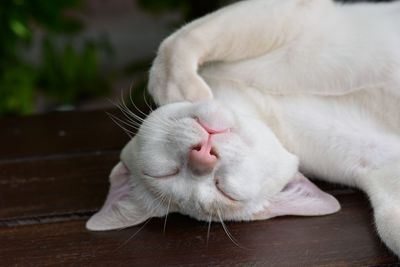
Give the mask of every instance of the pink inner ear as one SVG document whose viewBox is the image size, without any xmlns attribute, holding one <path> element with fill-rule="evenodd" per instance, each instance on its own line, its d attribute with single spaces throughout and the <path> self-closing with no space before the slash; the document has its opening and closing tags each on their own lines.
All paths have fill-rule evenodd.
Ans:
<svg viewBox="0 0 400 267">
<path fill-rule="evenodd" d="M 121 213 L 120 207 L 120 203 L 124 201 L 129 195 L 131 190 L 130 176 L 130 172 L 123 162 L 119 162 L 113 169 L 110 175 L 110 187 L 108 195 L 104 205 L 103 206 L 100 211 L 93 215 L 87 223 L 86 225 L 87 229 L 95 231 L 101 231 L 121 228 L 128 225 L 132 225 L 137 221 L 131 220 Z"/>
<path fill-rule="evenodd" d="M 110 176 L 110 183 L 111 183 L 108 195 L 106 201 L 101 210 L 91 217 L 86 224 L 87 229 L 94 231 L 104 231 L 118 229 L 136 225 L 143 222 L 147 219 L 153 216 L 160 216 L 160 214 L 155 214 L 153 210 L 148 210 L 143 206 L 143 202 L 139 199 L 134 200 L 133 189 L 133 178 L 131 173 L 125 165 L 121 161 L 113 169 Z"/>
<path fill-rule="evenodd" d="M 109 193 L 107 197 L 106 201 L 102 209 L 103 212 L 106 212 L 112 209 L 113 204 L 117 203 L 117 202 L 122 200 L 129 195 L 130 189 L 130 172 L 124 163 L 120 161 L 114 168 L 111 173 L 110 178 L 110 186 Z"/>
<path fill-rule="evenodd" d="M 337 212 L 340 208 L 339 202 L 331 195 L 324 192 L 301 174 L 299 172 L 295 178 L 286 185 L 284 189 L 275 196 L 268 200 L 263 211 L 255 215 L 255 219 L 266 219 L 278 216 L 289 215 L 310 216 L 325 215 Z"/>
</svg>

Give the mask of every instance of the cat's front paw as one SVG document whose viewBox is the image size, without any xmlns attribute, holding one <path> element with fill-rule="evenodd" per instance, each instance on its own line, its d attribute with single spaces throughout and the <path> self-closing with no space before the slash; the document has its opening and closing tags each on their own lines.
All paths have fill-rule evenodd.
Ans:
<svg viewBox="0 0 400 267">
<path fill-rule="evenodd" d="M 193 102 L 211 99 L 213 96 L 211 90 L 201 77 L 197 75 L 188 75 L 184 73 L 173 79 L 169 78 L 155 77 L 159 75 L 151 72 L 150 76 L 148 89 L 156 104 L 163 105 L 175 102 L 184 101 L 189 101 Z"/>
<path fill-rule="evenodd" d="M 179 45 L 179 42 L 166 40 L 161 46 L 158 54 L 152 65 L 149 76 L 148 92 L 149 91 L 157 105 L 162 105 L 182 101 L 189 101 L 193 102 L 211 99 L 213 96 L 210 88 L 197 72 L 199 61 L 196 55 L 189 49 L 190 45 Z"/>
</svg>

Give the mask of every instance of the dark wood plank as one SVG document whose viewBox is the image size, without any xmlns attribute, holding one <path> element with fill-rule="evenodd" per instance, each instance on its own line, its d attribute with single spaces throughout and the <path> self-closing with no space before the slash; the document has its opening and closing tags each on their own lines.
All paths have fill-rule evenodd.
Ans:
<svg viewBox="0 0 400 267">
<path fill-rule="evenodd" d="M 108 176 L 111 169 L 119 160 L 119 152 L 103 152 L 84 155 L 50 159 L 35 160 L 22 163 L 16 162 L 0 164 L 0 221 L 28 219 L 33 220 L 45 217 L 64 216 L 70 214 L 79 214 L 92 212 L 99 208 L 105 198 L 108 188 Z"/>
<path fill-rule="evenodd" d="M 8 244 L 0 246 L 1 263 L 5 266 L 17 265 L 22 266 L 139 266 L 380 266 L 399 262 L 382 244 L 375 235 L 371 219 L 371 212 L 365 198 L 360 194 L 346 194 L 338 197 L 343 205 L 343 210 L 332 216 L 307 218 L 295 217 L 285 217 L 264 221 L 241 223 L 228 223 L 228 228 L 237 241 L 243 248 L 238 247 L 228 239 L 220 224 L 213 222 L 207 246 L 207 224 L 178 215 L 169 215 L 166 231 L 163 236 L 163 219 L 153 219 L 137 233 L 142 226 L 116 231 L 97 233 L 89 232 L 84 229 L 84 221 L 75 221 L 9 228 L 0 228 L 0 244 Z"/>
<path fill-rule="evenodd" d="M 52 155 L 63 155 L 71 153 L 82 153 L 95 151 L 116 150 L 122 148 L 129 138 L 108 116 L 104 111 L 95 111 L 93 112 L 75 112 L 53 113 L 45 115 L 20 118 L 8 118 L 0 120 L 0 161 L 22 160 L 31 157 L 40 157 Z M 109 111 L 117 114 L 121 113 L 118 111 Z"/>
</svg>

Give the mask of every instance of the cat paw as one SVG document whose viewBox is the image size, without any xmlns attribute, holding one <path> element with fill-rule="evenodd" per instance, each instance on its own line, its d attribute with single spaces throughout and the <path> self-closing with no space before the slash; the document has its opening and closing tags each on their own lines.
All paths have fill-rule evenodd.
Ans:
<svg viewBox="0 0 400 267">
<path fill-rule="evenodd" d="M 172 37 L 172 42 L 169 38 L 161 45 L 157 56 L 152 65 L 149 76 L 148 90 L 157 105 L 163 105 L 175 102 L 184 101 L 189 101 L 193 102 L 211 99 L 213 96 L 210 88 L 197 72 L 199 61 L 198 57 L 189 49 L 190 45 L 188 44 L 182 45 Z"/>
<path fill-rule="evenodd" d="M 163 105 L 175 102 L 184 101 L 188 101 L 193 102 L 211 99 L 213 97 L 211 90 L 201 77 L 196 74 L 189 75 L 185 73 L 183 73 L 176 78 L 164 78 L 162 74 L 160 75 L 153 72 L 150 76 L 148 89 L 153 99 L 157 105 Z"/>
</svg>

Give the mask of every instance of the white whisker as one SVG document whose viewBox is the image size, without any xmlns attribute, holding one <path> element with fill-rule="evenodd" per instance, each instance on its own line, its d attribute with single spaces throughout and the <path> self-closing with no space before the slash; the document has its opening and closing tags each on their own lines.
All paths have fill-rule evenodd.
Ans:
<svg viewBox="0 0 400 267">
<path fill-rule="evenodd" d="M 112 115 L 108 113 L 107 113 L 113 122 L 119 126 L 130 138 L 133 138 L 134 133 L 131 131 L 127 129 L 119 123 L 112 117 L 114 115 Z"/>
<path fill-rule="evenodd" d="M 167 135 L 171 135 L 170 129 L 162 127 L 160 124 L 152 123 L 148 121 L 144 124 L 141 124 L 144 120 L 132 112 L 126 105 L 122 104 L 118 104 L 109 99 L 109 101 L 118 108 L 119 108 L 122 113 L 126 117 L 126 121 L 119 118 L 114 115 L 109 114 L 112 118 L 115 123 L 128 134 L 131 139 L 134 134 L 140 129 L 144 134 L 136 133 L 136 136 L 144 136 L 145 130 L 149 130 L 150 133 L 153 132 L 155 127 L 163 132 Z M 153 140 L 166 141 L 165 139 L 151 137 L 151 134 L 145 136 Z M 134 131 L 130 130 L 126 127 L 136 130 Z M 123 100 L 121 101 L 126 103 Z"/>
<path fill-rule="evenodd" d="M 137 131 L 139 128 L 138 126 L 130 124 L 130 123 L 125 121 L 110 113 L 106 112 L 109 116 L 116 120 L 124 125 L 128 126 L 126 127 L 131 127 L 132 129 Z"/>
<path fill-rule="evenodd" d="M 208 224 L 207 235 L 206 243 L 207 241 L 206 245 L 207 243 L 207 249 L 208 247 L 210 234 L 211 228 L 212 218 L 213 214 L 210 214 L 209 218 L 208 222 L 209 220 Z"/>
<path fill-rule="evenodd" d="M 124 246 L 143 229 L 151 220 L 153 218 L 149 218 L 140 228 L 125 241 L 115 249 L 114 249 L 113 253 L 114 252 L 118 250 Z"/>
<path fill-rule="evenodd" d="M 132 86 L 130 89 L 129 98 L 132 105 L 139 113 L 145 116 L 149 115 L 145 113 L 137 107 L 132 98 Z"/>
<path fill-rule="evenodd" d="M 154 111 L 150 104 L 148 102 L 146 96 L 146 91 L 143 91 L 143 95 L 144 101 L 146 105 L 149 109 L 152 113 Z"/>
<path fill-rule="evenodd" d="M 155 200 L 153 201 L 158 203 L 143 217 L 149 217 L 151 218 L 147 219 L 145 223 L 133 234 L 125 241 L 114 250 L 115 251 L 119 250 L 121 248 L 127 244 L 133 238 L 150 222 L 152 218 L 151 215 L 155 212 L 153 211 L 157 209 L 161 206 L 165 204 L 166 196 L 161 193 L 160 194 L 157 198 L 153 199 Z M 119 230 L 122 230 L 126 228 L 123 228 Z M 128 225 L 127 227 L 129 227 Z"/>
<path fill-rule="evenodd" d="M 171 195 L 168 202 L 167 211 L 165 217 L 163 230 L 163 234 L 165 235 L 167 222 L 168 215 L 170 207 L 172 196 L 173 195 Z"/>
<path fill-rule="evenodd" d="M 217 214 L 224 230 L 229 239 L 238 247 L 244 249 L 248 249 L 244 247 L 239 244 L 238 242 L 233 236 L 230 232 L 225 224 L 222 219 L 219 208 L 217 211 Z"/>
<path fill-rule="evenodd" d="M 133 119 L 130 113 L 125 110 L 125 108 L 121 107 L 123 106 L 109 99 L 110 102 L 121 111 L 124 116 L 131 122 L 136 125 L 139 126 L 142 121 L 139 122 L 134 120 Z"/>
</svg>

